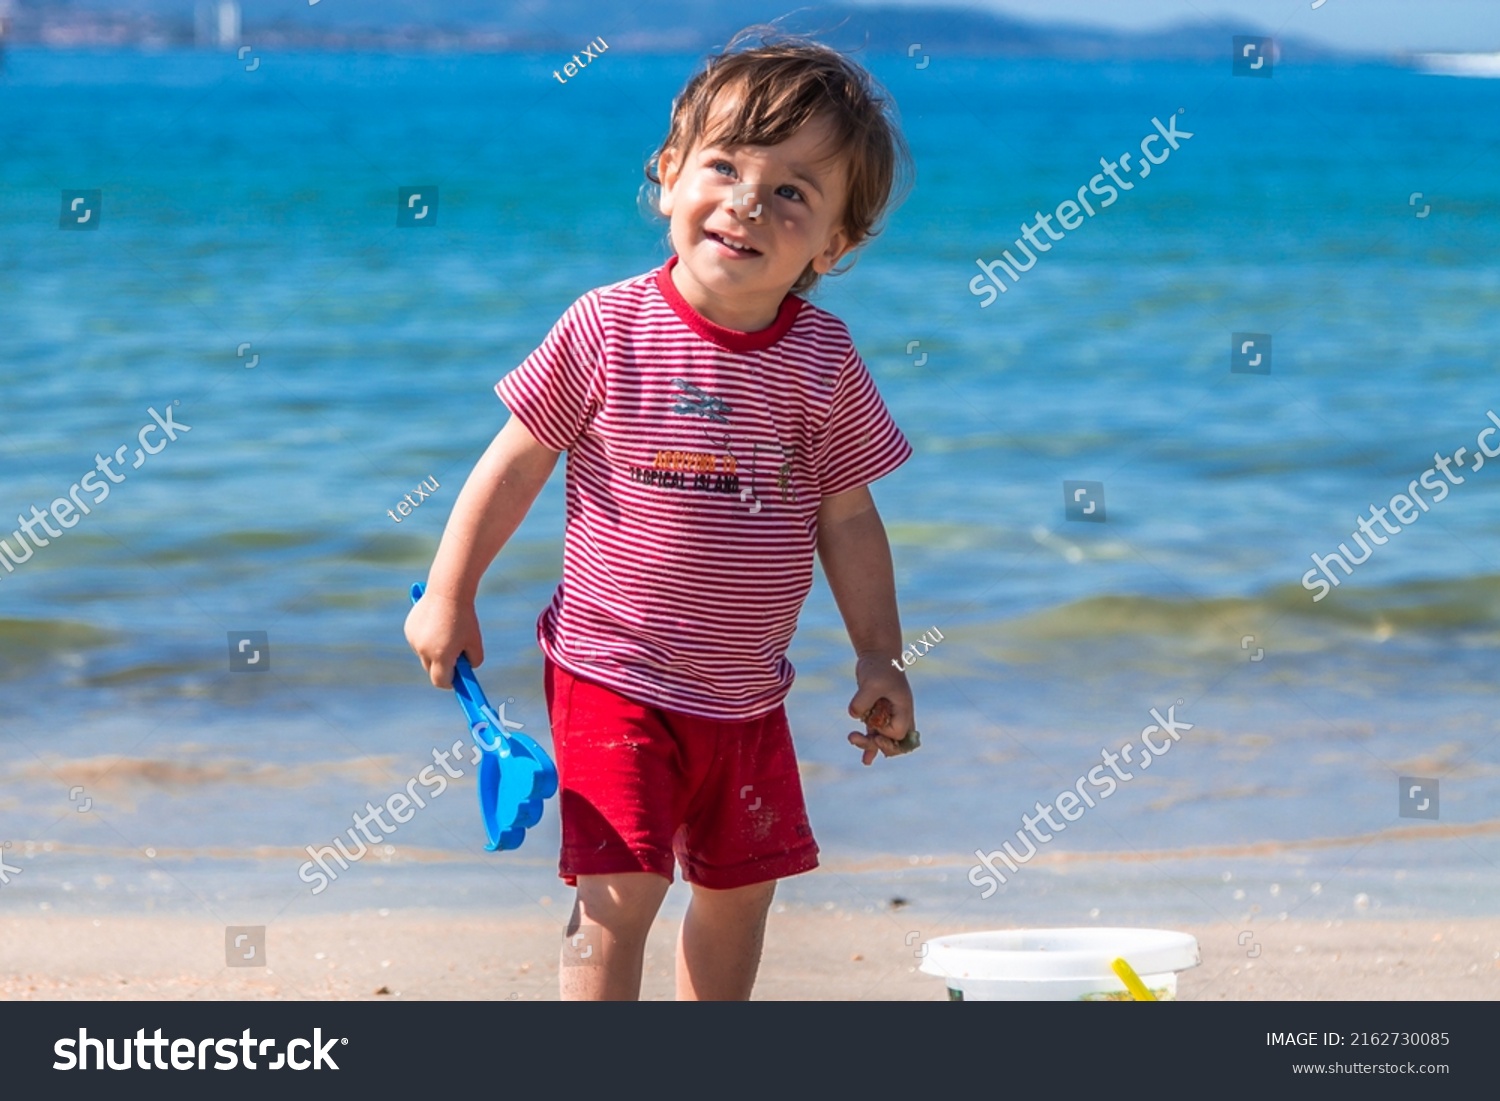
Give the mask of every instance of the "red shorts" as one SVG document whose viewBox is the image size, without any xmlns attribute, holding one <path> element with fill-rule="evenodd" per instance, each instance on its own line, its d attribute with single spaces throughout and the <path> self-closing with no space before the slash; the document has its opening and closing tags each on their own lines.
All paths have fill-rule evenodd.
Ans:
<svg viewBox="0 0 1500 1101">
<path fill-rule="evenodd" d="M 688 882 L 714 889 L 729 889 L 782 878 L 816 868 L 818 851 L 808 820 L 785 706 L 749 721 L 724 722 L 648 707 L 595 682 L 575 676 L 546 659 L 545 691 L 558 769 L 562 831 L 560 875 L 571 886 L 578 876 L 652 871 L 672 881 L 674 854 Z"/>
</svg>

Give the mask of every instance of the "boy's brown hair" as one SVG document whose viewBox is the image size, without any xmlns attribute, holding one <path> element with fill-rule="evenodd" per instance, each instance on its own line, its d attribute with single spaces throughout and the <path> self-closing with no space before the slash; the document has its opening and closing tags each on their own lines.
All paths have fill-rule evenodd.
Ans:
<svg viewBox="0 0 1500 1101">
<path fill-rule="evenodd" d="M 853 249 L 877 234 L 883 219 L 909 189 L 913 171 L 911 156 L 896 121 L 894 102 L 868 72 L 833 49 L 803 37 L 784 34 L 772 28 L 750 28 L 737 34 L 720 54 L 710 57 L 673 102 L 669 133 L 645 166 L 646 179 L 660 188 L 658 169 L 661 156 L 670 148 L 681 158 L 700 145 L 775 145 L 789 139 L 811 120 L 820 116 L 830 123 L 836 156 L 843 156 L 847 171 L 847 195 L 841 223 Z M 790 290 L 801 294 L 817 284 L 819 276 L 810 263 Z M 733 113 L 713 126 L 714 108 L 724 99 L 734 103 Z"/>
</svg>

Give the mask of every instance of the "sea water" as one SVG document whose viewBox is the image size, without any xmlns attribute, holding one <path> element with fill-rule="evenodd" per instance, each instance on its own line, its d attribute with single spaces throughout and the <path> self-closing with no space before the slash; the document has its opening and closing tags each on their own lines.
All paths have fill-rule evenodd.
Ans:
<svg viewBox="0 0 1500 1101">
<path fill-rule="evenodd" d="M 1456 911 L 1492 906 L 1500 746 L 1494 691 L 1500 604 L 1500 463 L 1469 476 L 1318 602 L 1300 580 L 1366 513 L 1474 438 L 1500 404 L 1494 351 L 1500 336 L 1500 85 L 1381 66 L 1279 67 L 1273 80 L 1234 79 L 1225 65 L 946 59 L 917 71 L 906 58 L 869 58 L 897 100 L 917 168 L 914 190 L 847 274 L 828 280 L 812 299 L 845 320 L 915 455 L 873 489 L 890 536 L 905 627 L 941 629 L 945 642 L 910 670 L 923 751 L 862 770 L 846 740 L 854 658 L 821 574 L 790 655 L 800 674 L 788 702 L 816 833 L 830 868 L 896 870 L 973 902 L 965 872 L 1170 706 L 1192 729 L 1044 844 L 993 901 L 1021 900 L 1064 865 L 1078 903 L 1113 882 L 1196 906 L 1183 883 L 1220 883 L 1220 863 L 1252 859 L 1265 882 L 1298 874 L 1347 899 L 1410 868 L 1424 885 L 1402 904 Z M 547 57 L 269 53 L 252 73 L 229 54 L 11 50 L 0 84 L 0 538 L 34 505 L 46 510 L 127 440 L 122 479 L 90 513 L 0 579 L 0 838 L 14 874 L 0 906 L 123 895 L 307 900 L 305 846 L 326 844 L 466 733 L 452 698 L 432 690 L 401 637 L 409 583 L 423 578 L 465 475 L 506 417 L 492 389 L 582 292 L 656 267 L 667 255 L 663 223 L 642 212 L 638 189 L 693 57 L 636 57 L 614 48 L 581 80 L 559 85 Z M 344 874 L 321 899 L 495 903 L 555 886 L 556 806 L 518 854 L 489 855 L 465 779 Z M 558 580 L 564 512 L 560 469 L 482 585 L 486 689 L 547 744 L 534 620 Z M 969 287 L 979 268 L 1169 118 L 1190 134 L 1162 165 L 1050 247 L 988 307 Z M 132 469 L 138 432 L 166 407 L 190 430 Z M 1400 778 L 1440 780 L 1439 819 L 1401 817 Z M 1269 374 L 1231 372 L 1234 333 L 1272 335 Z M 99 190 L 97 230 L 60 230 L 63 190 Z M 1100 484 L 1105 522 L 1066 518 L 1066 481 Z M 233 632 L 264 632 L 267 667 L 233 670 Z M 431 225 L 398 226 L 399 198 L 417 189 L 434 199 Z M 397 526 L 387 511 L 426 478 L 441 486 Z"/>
</svg>

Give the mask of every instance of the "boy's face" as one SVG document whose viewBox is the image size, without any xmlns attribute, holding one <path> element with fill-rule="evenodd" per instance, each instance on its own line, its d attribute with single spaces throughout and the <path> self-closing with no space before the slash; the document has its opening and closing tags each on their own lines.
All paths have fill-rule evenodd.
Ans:
<svg viewBox="0 0 1500 1101">
<path fill-rule="evenodd" d="M 783 298 L 810 262 L 819 273 L 829 272 L 850 247 L 842 223 L 846 197 L 846 170 L 842 158 L 829 156 L 832 135 L 827 121 L 817 117 L 781 145 L 728 148 L 702 144 L 682 154 L 669 148 L 661 157 L 661 212 L 669 218 L 672 243 L 679 259 L 673 278 L 689 303 L 713 322 L 749 331 L 770 325 Z"/>
</svg>

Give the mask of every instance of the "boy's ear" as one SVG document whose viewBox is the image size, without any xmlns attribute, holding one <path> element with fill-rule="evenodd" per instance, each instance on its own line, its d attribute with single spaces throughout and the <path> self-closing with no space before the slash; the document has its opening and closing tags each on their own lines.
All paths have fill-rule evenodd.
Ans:
<svg viewBox="0 0 1500 1101">
<path fill-rule="evenodd" d="M 665 217 L 671 217 L 673 203 L 672 194 L 676 182 L 681 173 L 682 159 L 673 148 L 668 148 L 661 153 L 658 164 L 658 177 L 662 180 L 658 202 L 659 212 Z"/>
<path fill-rule="evenodd" d="M 825 275 L 835 267 L 840 260 L 854 248 L 845 229 L 841 225 L 830 237 L 826 248 L 812 259 L 812 266 L 821 275 Z"/>
</svg>

